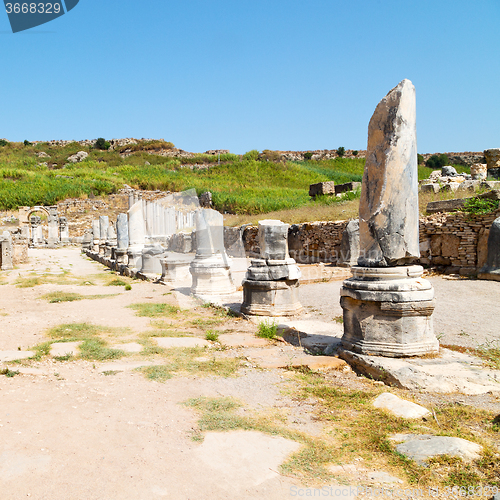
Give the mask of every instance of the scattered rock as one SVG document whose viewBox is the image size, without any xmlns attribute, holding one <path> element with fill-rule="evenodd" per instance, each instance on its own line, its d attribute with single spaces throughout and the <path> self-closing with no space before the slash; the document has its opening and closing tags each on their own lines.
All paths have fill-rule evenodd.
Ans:
<svg viewBox="0 0 500 500">
<path fill-rule="evenodd" d="M 321 195 L 335 195 L 335 185 L 334 181 L 328 181 L 326 182 L 322 182 L 309 185 L 309 196 L 314 197 Z"/>
<path fill-rule="evenodd" d="M 449 176 L 451 177 L 458 176 L 458 172 L 456 170 L 453 166 L 443 166 L 441 170 L 441 175 L 444 176 Z"/>
<path fill-rule="evenodd" d="M 485 368 L 481 360 L 470 355 L 444 349 L 440 349 L 439 356 L 428 358 L 393 358 L 364 355 L 341 349 L 337 352 L 341 358 L 347 361 L 355 371 L 374 379 L 383 381 L 387 385 L 413 390 L 421 390 L 439 393 L 451 393 L 456 392 L 473 395 L 500 392 L 500 371 Z"/>
<path fill-rule="evenodd" d="M 479 458 L 483 448 L 478 444 L 459 438 L 453 437 L 426 435 L 400 434 L 392 437 L 392 441 L 404 441 L 396 446 L 396 450 L 400 453 L 414 460 L 421 465 L 425 465 L 426 460 L 435 456 L 446 455 L 458 457 L 466 461 L 474 460 Z"/>
<path fill-rule="evenodd" d="M 80 162 L 87 158 L 88 157 L 88 153 L 84 151 L 81 151 L 69 157 L 68 157 L 67 161 L 74 163 Z"/>
<path fill-rule="evenodd" d="M 385 409 L 397 416 L 409 419 L 421 418 L 430 415 L 430 411 L 424 407 L 412 402 L 404 400 L 393 394 L 389 393 L 383 393 L 376 398 L 373 403 L 373 407 Z"/>
<path fill-rule="evenodd" d="M 42 152 L 35 153 L 37 154 L 35 155 L 39 158 L 51 158 L 49 157 L 51 156 L 46 153 L 42 151 Z"/>
</svg>

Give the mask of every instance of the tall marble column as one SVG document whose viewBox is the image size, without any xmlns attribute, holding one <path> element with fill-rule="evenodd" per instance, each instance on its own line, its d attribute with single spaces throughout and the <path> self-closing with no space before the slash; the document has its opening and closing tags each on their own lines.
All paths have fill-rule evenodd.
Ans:
<svg viewBox="0 0 500 500">
<path fill-rule="evenodd" d="M 121 265 L 125 265 L 128 263 L 127 252 L 129 244 L 128 219 L 127 214 L 123 213 L 119 213 L 117 217 L 116 227 L 117 239 L 116 258 L 117 264 Z"/>
<path fill-rule="evenodd" d="M 435 306 L 434 291 L 429 281 L 422 278 L 423 267 L 412 264 L 419 256 L 417 151 L 416 140 L 415 88 L 409 80 L 404 80 L 380 101 L 370 121 L 368 132 L 368 144 L 359 211 L 360 253 L 357 266 L 351 268 L 353 277 L 344 281 L 340 294 L 343 311 L 344 333 L 341 344 L 343 349 L 363 354 L 393 357 L 415 356 L 438 352 L 439 344 L 434 334 L 431 316 Z"/>
<path fill-rule="evenodd" d="M 196 255 L 190 266 L 190 271 L 193 277 L 191 292 L 198 297 L 222 296 L 234 293 L 235 287 L 232 281 L 230 270 L 231 261 L 227 255 L 224 246 L 223 215 L 213 209 L 200 209 L 195 214 L 196 232 L 195 236 L 196 244 Z"/>
<path fill-rule="evenodd" d="M 129 234 L 128 259 L 128 267 L 136 270 L 140 270 L 142 266 L 142 253 L 145 243 L 145 225 L 143 211 L 143 203 L 141 199 L 128 210 L 128 230 Z"/>
<path fill-rule="evenodd" d="M 106 247 L 107 233 L 109 225 L 109 216 L 100 216 L 99 219 L 99 255 L 105 256 L 104 255 L 106 251 Z"/>
<path fill-rule="evenodd" d="M 99 219 L 94 219 L 92 222 L 92 233 L 93 239 L 92 248 L 92 252 L 97 254 L 99 253 L 100 231 L 100 226 Z"/>
</svg>

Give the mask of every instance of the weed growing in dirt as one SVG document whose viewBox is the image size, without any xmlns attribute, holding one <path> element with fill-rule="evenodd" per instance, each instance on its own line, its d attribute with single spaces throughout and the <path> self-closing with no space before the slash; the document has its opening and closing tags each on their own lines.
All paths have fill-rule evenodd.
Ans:
<svg viewBox="0 0 500 500">
<path fill-rule="evenodd" d="M 343 324 L 343 316 L 341 315 L 339 316 L 337 316 L 332 319 L 337 323 L 342 324 Z"/>
<path fill-rule="evenodd" d="M 278 325 L 274 322 L 265 321 L 259 323 L 258 332 L 257 330 L 256 336 L 263 338 L 270 339 L 274 339 L 277 335 L 277 329 Z"/>
<path fill-rule="evenodd" d="M 71 292 L 56 291 L 44 295 L 40 298 L 48 300 L 49 303 L 53 303 L 68 302 L 82 300 L 86 299 L 91 300 L 114 297 L 119 294 L 111 294 L 89 295 L 83 295 Z"/>
<path fill-rule="evenodd" d="M 139 369 L 141 370 L 148 379 L 153 380 L 159 382 L 164 382 L 172 377 L 172 376 L 167 366 L 161 365 L 155 365 L 153 366 L 143 367 Z"/>
<path fill-rule="evenodd" d="M 15 376 L 20 374 L 21 373 L 17 370 L 10 370 L 9 368 L 5 368 L 1 370 L 0 371 L 0 375 L 3 375 L 7 377 L 11 378 Z"/>
<path fill-rule="evenodd" d="M 208 330 L 206 333 L 205 338 L 206 340 L 216 342 L 219 340 L 219 332 L 216 330 Z"/>
<path fill-rule="evenodd" d="M 80 346 L 80 358 L 88 360 L 99 361 L 114 359 L 118 359 L 126 355 L 124 351 L 117 349 L 112 349 L 106 346 L 107 344 L 106 342 L 100 339 L 94 339 L 86 339 Z"/>
<path fill-rule="evenodd" d="M 137 316 L 144 317 L 151 317 L 172 316 L 176 315 L 180 311 L 179 307 L 173 305 L 161 303 L 139 303 L 135 304 L 132 304 L 126 307 L 133 308 L 136 312 Z"/>
</svg>

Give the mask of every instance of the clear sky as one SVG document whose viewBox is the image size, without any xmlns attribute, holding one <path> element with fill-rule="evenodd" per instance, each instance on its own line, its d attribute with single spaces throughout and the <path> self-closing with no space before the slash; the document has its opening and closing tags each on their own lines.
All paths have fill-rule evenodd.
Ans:
<svg viewBox="0 0 500 500">
<path fill-rule="evenodd" d="M 31 140 L 113 138 L 131 137 L 162 138 L 187 151 L 202 152 L 208 149 L 226 149 L 239 154 L 252 149 L 295 150 L 332 149 L 366 149 L 368 122 L 379 100 L 405 77 L 413 81 L 417 92 L 418 152 L 476 151 L 500 146 L 500 0 L 180 0 L 81 0 L 74 9 L 50 23 L 13 35 L 5 11 L 0 14 L 0 35 L 2 68 L 0 136 L 13 141 Z"/>
</svg>

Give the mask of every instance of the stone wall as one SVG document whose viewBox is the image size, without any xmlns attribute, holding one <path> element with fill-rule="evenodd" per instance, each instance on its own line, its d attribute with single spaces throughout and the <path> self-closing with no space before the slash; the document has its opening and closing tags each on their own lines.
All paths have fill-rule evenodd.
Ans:
<svg viewBox="0 0 500 500">
<path fill-rule="evenodd" d="M 448 157 L 450 164 L 470 166 L 477 163 L 486 163 L 484 152 L 447 152 L 445 153 Z M 430 157 L 434 155 L 439 155 L 443 153 L 427 153 L 422 155 L 426 162 Z"/>
<path fill-rule="evenodd" d="M 319 262 L 336 264 L 340 257 L 340 246 L 342 234 L 349 221 L 327 221 L 325 222 L 315 222 L 291 225 L 288 235 L 289 253 L 299 264 L 319 263 Z M 254 258 L 258 257 L 260 253 L 259 243 L 257 238 L 258 232 L 258 226 L 245 226 L 243 232 L 243 242 L 247 256 Z M 241 228 L 230 228 L 235 232 L 239 232 Z"/>
<path fill-rule="evenodd" d="M 461 212 L 433 214 L 420 220 L 420 235 L 421 257 L 420 262 L 424 265 L 443 267 L 446 272 L 464 274 L 474 274 L 486 263 L 487 253 L 487 242 L 490 228 L 493 221 L 500 216 L 500 208 L 490 214 L 475 215 Z"/>
<path fill-rule="evenodd" d="M 437 213 L 420 219 L 420 244 L 421 254 L 420 263 L 426 267 L 433 267 L 445 272 L 465 275 L 474 274 L 485 264 L 487 257 L 487 242 L 490 228 L 493 221 L 500 216 L 500 208 L 490 214 L 476 215 L 461 212 L 449 213 Z M 340 247 L 343 232 L 349 221 L 329 221 L 291 225 L 288 237 L 290 254 L 300 264 L 319 262 L 337 264 L 341 256 Z M 260 253 L 257 237 L 257 226 L 248 226 L 240 228 L 226 228 L 225 239 L 232 241 L 242 231 L 246 255 L 255 259 Z"/>
</svg>

